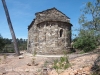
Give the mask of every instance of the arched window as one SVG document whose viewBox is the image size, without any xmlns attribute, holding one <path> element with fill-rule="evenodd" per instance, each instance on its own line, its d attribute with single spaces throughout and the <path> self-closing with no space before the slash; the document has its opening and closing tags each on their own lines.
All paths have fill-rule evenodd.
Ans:
<svg viewBox="0 0 100 75">
<path fill-rule="evenodd" d="M 63 31 L 63 29 L 61 29 L 60 32 L 60 37 L 62 37 Z"/>
</svg>

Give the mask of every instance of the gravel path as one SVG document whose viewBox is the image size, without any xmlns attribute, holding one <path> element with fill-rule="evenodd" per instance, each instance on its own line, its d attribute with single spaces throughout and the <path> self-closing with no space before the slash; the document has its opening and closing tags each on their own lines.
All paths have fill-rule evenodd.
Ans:
<svg viewBox="0 0 100 75">
<path fill-rule="evenodd" d="M 92 52 L 81 54 L 74 53 L 70 54 L 67 54 L 67 55 L 69 59 L 73 59 L 79 57 L 85 56 L 86 55 L 90 55 L 96 53 L 98 53 L 99 55 L 100 51 L 95 51 L 97 52 Z M 49 58 L 55 57 L 59 57 L 57 58 L 62 57 L 65 55 L 36 55 L 36 57 L 51 57 Z"/>
</svg>

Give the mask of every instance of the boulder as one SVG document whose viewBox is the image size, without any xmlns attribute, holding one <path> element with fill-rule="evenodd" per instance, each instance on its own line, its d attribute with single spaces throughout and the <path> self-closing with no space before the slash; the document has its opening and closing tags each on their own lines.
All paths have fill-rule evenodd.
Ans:
<svg viewBox="0 0 100 75">
<path fill-rule="evenodd" d="M 25 57 L 23 56 L 19 56 L 19 59 L 23 59 Z"/>
</svg>

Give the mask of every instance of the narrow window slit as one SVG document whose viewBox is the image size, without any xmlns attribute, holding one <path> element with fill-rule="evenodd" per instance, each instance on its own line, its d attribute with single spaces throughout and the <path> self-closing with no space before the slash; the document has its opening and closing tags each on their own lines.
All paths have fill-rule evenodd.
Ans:
<svg viewBox="0 0 100 75">
<path fill-rule="evenodd" d="M 61 29 L 60 32 L 60 37 L 62 37 L 63 31 L 63 29 Z"/>
</svg>

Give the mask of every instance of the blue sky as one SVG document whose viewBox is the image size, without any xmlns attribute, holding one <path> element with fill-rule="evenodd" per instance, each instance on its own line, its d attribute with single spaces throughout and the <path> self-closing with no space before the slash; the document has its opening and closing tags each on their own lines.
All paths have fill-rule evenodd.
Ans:
<svg viewBox="0 0 100 75">
<path fill-rule="evenodd" d="M 85 3 L 89 1 L 94 1 L 92 0 L 5 0 L 9 11 L 10 16 L 14 30 L 16 37 L 17 38 L 22 38 L 27 39 L 28 35 L 28 29 L 27 31 L 28 26 L 35 17 L 35 13 L 38 12 L 40 12 L 44 10 L 49 9 L 53 7 L 55 7 L 69 17 L 70 17 L 70 22 L 73 24 L 72 31 L 73 34 L 78 34 L 77 30 L 76 32 L 75 29 L 79 29 L 80 27 L 79 23 L 78 25 L 78 20 L 81 14 L 80 9 L 84 7 Z M 11 38 L 10 30 L 9 29 L 5 14 L 3 6 L 1 0 L 0 1 L 0 34 L 5 38 Z"/>
</svg>

